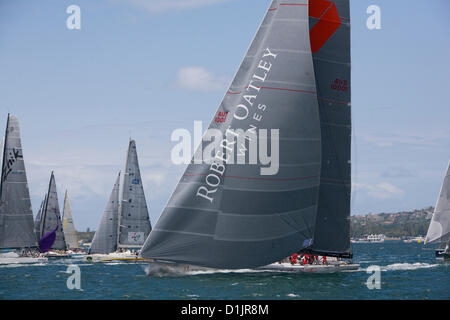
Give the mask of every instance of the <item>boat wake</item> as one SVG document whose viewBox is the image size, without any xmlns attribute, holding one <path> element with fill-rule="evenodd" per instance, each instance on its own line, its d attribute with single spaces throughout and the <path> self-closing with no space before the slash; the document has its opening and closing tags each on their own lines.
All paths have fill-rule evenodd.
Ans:
<svg viewBox="0 0 450 320">
<path fill-rule="evenodd" d="M 223 269 L 201 268 L 196 267 L 192 270 L 190 266 L 177 265 L 177 264 L 172 265 L 168 264 L 151 263 L 145 266 L 144 270 L 147 276 L 152 277 L 168 277 L 191 276 L 204 275 L 221 274 L 244 273 L 259 273 L 266 272 L 262 270 L 246 269 Z"/>
<path fill-rule="evenodd" d="M 434 268 L 439 266 L 439 264 L 435 264 L 423 263 L 416 262 L 418 263 L 396 263 L 385 266 L 380 266 L 381 271 L 385 272 L 392 271 L 406 271 L 423 269 L 427 269 Z M 368 269 L 361 269 L 361 271 L 365 271 Z"/>
<path fill-rule="evenodd" d="M 44 266 L 49 265 L 45 262 L 39 263 L 40 262 L 34 263 L 25 263 L 6 261 L 8 262 L 3 261 L 2 262 L 0 258 L 0 268 L 12 268 L 25 267 L 29 267 Z"/>
<path fill-rule="evenodd" d="M 381 268 L 382 271 L 392 271 L 407 270 L 411 270 L 426 269 L 433 268 L 439 266 L 439 264 L 418 263 L 394 263 L 396 264 L 392 264 L 382 267 Z"/>
</svg>

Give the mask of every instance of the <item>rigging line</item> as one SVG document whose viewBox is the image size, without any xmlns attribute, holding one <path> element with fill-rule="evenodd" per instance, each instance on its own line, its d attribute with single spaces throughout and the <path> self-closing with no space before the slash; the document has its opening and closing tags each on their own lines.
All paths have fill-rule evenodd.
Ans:
<svg viewBox="0 0 450 320">
<path fill-rule="evenodd" d="M 297 227 L 296 227 L 294 223 L 289 222 L 287 218 L 283 216 L 282 215 L 281 220 L 294 230 L 301 235 L 306 239 L 307 239 L 310 237 L 307 235 L 301 230 Z M 307 228 L 309 232 L 310 230 L 308 225 L 304 219 L 303 215 L 301 215 L 302 218 L 305 223 L 305 224 Z"/>
</svg>

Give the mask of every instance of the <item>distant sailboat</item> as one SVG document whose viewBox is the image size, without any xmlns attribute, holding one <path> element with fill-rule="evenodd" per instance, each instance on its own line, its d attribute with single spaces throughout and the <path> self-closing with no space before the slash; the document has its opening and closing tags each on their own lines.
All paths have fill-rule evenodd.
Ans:
<svg viewBox="0 0 450 320">
<path fill-rule="evenodd" d="M 227 147 L 235 141 L 228 140 L 229 129 L 245 131 L 250 128 L 279 130 L 279 171 L 273 176 L 261 176 L 261 164 L 201 163 L 191 162 L 185 172 L 141 251 L 141 256 L 162 264 L 234 269 L 262 267 L 281 260 L 296 252 L 347 258 L 351 258 L 350 243 L 351 148 L 350 39 L 350 13 L 348 0 L 325 1 L 321 0 L 294 0 L 287 3 L 274 0 L 271 5 L 218 111 L 221 121 L 214 117 L 209 129 L 219 129 L 225 139 L 215 157 L 225 158 Z M 203 149 L 208 142 L 203 141 Z"/>
<path fill-rule="evenodd" d="M 139 167 L 135 141 L 130 139 L 128 150 L 122 189 L 122 194 L 120 204 L 119 201 L 119 190 L 120 172 L 114 185 L 113 190 L 107 204 L 97 231 L 94 236 L 89 254 L 100 254 L 97 260 L 136 259 L 136 255 L 128 250 L 139 250 L 148 236 L 151 230 L 151 226 Z M 93 256 L 89 256 L 87 260 L 93 260 Z"/>
<path fill-rule="evenodd" d="M 135 140 L 130 140 L 128 149 L 125 170 L 123 178 L 122 197 L 119 208 L 118 233 L 118 249 L 137 248 L 141 248 L 151 231 L 151 227 L 146 200 L 140 173 Z"/>
<path fill-rule="evenodd" d="M 41 229 L 42 213 L 46 200 L 46 195 L 43 201 L 42 201 L 34 223 L 34 231 L 36 235 L 37 242 L 39 242 L 39 241 L 41 237 Z"/>
<path fill-rule="evenodd" d="M 31 252 L 31 249 L 36 249 L 38 245 L 34 231 L 33 224 L 33 216 L 25 168 L 20 135 L 20 131 L 18 119 L 15 116 L 8 114 L 3 153 L 1 182 L 0 189 L 0 249 L 22 249 L 21 256 L 17 255 L 11 258 L 11 255 L 3 259 L 0 255 L 0 263 L 33 263 L 46 261 L 46 259 L 37 257 L 35 253 Z M 27 249 L 27 253 L 23 252 Z"/>
<path fill-rule="evenodd" d="M 54 174 L 52 171 L 51 175 L 47 194 L 46 194 L 41 215 L 40 228 L 39 237 L 40 235 L 39 246 L 41 252 L 47 252 L 51 250 L 66 251 L 67 247 L 63 230 L 58 200 L 58 198 Z M 55 256 L 66 256 L 66 253 L 55 253 L 53 252 L 48 255 Z"/>
<path fill-rule="evenodd" d="M 101 219 L 100 223 L 96 232 L 95 233 L 89 252 L 89 254 L 109 254 L 115 252 L 117 248 L 118 220 L 119 197 L 120 171 L 117 178 Z"/>
<path fill-rule="evenodd" d="M 64 234 L 68 248 L 73 249 L 78 249 L 79 247 L 78 239 L 78 235 L 74 225 L 73 219 L 70 206 L 68 194 L 67 190 L 66 189 L 64 201 L 63 216 L 62 220 L 63 222 L 63 228 Z"/>
<path fill-rule="evenodd" d="M 440 248 L 436 252 L 436 257 L 440 259 L 450 260 L 450 189 L 450 163 L 449 163 L 440 193 L 429 227 L 424 244 L 440 243 Z"/>
</svg>

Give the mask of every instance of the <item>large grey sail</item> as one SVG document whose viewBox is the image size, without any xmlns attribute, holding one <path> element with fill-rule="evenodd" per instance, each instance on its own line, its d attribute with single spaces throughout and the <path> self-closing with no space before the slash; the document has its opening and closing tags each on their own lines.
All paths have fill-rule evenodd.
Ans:
<svg viewBox="0 0 450 320">
<path fill-rule="evenodd" d="M 0 248 L 15 248 L 36 247 L 37 243 L 34 231 L 33 215 L 31 205 L 22 149 L 20 135 L 20 131 L 18 119 L 12 115 L 8 115 L 3 154 L 2 171 L 0 191 Z"/>
<path fill-rule="evenodd" d="M 309 9 L 310 33 L 318 100 L 319 104 L 322 144 L 322 160 L 318 210 L 313 245 L 306 251 L 330 256 L 351 257 L 350 248 L 350 208 L 351 186 L 351 78 L 350 33 L 350 17 L 349 0 L 309 0 Z"/>
<path fill-rule="evenodd" d="M 99 226 L 94 236 L 89 252 L 91 254 L 107 254 L 116 251 L 117 247 L 118 221 L 119 193 L 120 173 L 119 173 L 101 219 Z"/>
<path fill-rule="evenodd" d="M 119 212 L 119 224 L 118 247 L 123 248 L 128 247 L 132 248 L 141 247 L 151 231 L 151 226 L 139 167 L 135 140 L 130 140 L 129 145 L 122 189 L 122 197 Z"/>
<path fill-rule="evenodd" d="M 56 237 L 51 249 L 58 250 L 66 250 L 67 248 L 63 230 L 58 200 L 58 198 L 55 180 L 54 174 L 52 171 L 47 195 L 47 200 L 43 211 L 42 220 L 42 229 L 41 233 L 43 237 L 49 232 L 55 231 Z"/>
<path fill-rule="evenodd" d="M 209 128 L 220 130 L 224 137 L 228 137 L 227 129 L 246 131 L 254 126 L 260 129 L 279 129 L 279 171 L 262 175 L 263 163 L 233 164 L 226 162 L 222 164 L 190 163 L 141 251 L 143 257 L 216 268 L 242 268 L 262 266 L 282 259 L 297 251 L 310 245 L 314 234 L 321 166 L 321 140 L 319 110 L 309 35 L 308 9 L 306 0 L 294 0 L 287 3 L 273 1 L 234 79 Z M 208 197 L 198 196 L 205 190 L 209 190 Z M 217 185 L 212 191 L 208 181 Z M 203 149 L 209 143 L 203 141 Z M 248 109 L 248 117 L 243 114 Z"/>
<path fill-rule="evenodd" d="M 67 189 L 66 191 L 64 200 L 63 217 L 63 229 L 66 242 L 66 243 L 69 249 L 70 248 L 74 249 L 79 248 L 78 237 L 78 235 L 74 225 L 73 219 L 70 206 L 68 194 Z"/>
<path fill-rule="evenodd" d="M 436 206 L 434 210 L 433 216 L 430 223 L 426 238 L 424 243 L 426 244 L 439 242 L 443 243 L 447 243 L 450 239 L 450 162 L 447 169 L 447 170 Z"/>
</svg>

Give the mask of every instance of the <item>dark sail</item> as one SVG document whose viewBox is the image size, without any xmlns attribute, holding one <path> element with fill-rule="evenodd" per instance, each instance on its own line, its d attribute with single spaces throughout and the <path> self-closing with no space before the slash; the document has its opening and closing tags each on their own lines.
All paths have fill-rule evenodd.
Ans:
<svg viewBox="0 0 450 320">
<path fill-rule="evenodd" d="M 41 231 L 42 237 L 40 241 L 41 250 L 43 247 L 56 250 L 66 250 L 67 248 L 64 235 L 61 218 L 56 187 L 54 174 L 52 171 L 45 204 L 42 215 L 42 227 Z M 55 239 L 50 246 L 48 244 L 50 241 L 47 239 Z M 41 245 L 41 241 L 43 244 L 45 245 Z"/>
<path fill-rule="evenodd" d="M 313 54 L 314 68 L 319 106 L 322 143 L 322 160 L 318 210 L 313 244 L 306 252 L 332 256 L 351 257 L 350 248 L 350 209 L 351 187 L 351 78 L 350 35 L 350 19 L 349 0 L 310 0 L 309 14 L 311 45 Z"/>
<path fill-rule="evenodd" d="M 2 171 L 0 191 L 0 248 L 18 248 L 37 247 L 37 243 L 34 231 L 33 217 L 22 149 L 18 119 L 12 115 L 8 115 L 3 154 Z"/>
<path fill-rule="evenodd" d="M 295 0 L 285 3 L 277 0 L 272 3 L 244 59 L 209 128 L 218 130 L 228 139 L 229 129 L 246 131 L 252 128 L 272 130 L 271 134 L 279 133 L 279 169 L 263 175 L 264 163 L 231 164 L 227 162 L 210 164 L 193 161 L 188 167 L 141 251 L 143 257 L 216 268 L 242 268 L 263 266 L 282 259 L 302 248 L 309 247 L 314 235 L 321 170 L 321 139 L 319 109 L 317 98 L 315 75 L 309 37 L 308 4 L 306 0 Z M 203 150 L 209 143 L 203 141 Z"/>
</svg>

